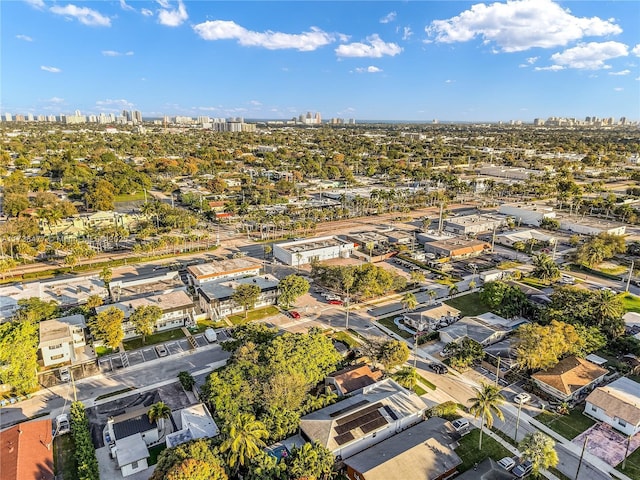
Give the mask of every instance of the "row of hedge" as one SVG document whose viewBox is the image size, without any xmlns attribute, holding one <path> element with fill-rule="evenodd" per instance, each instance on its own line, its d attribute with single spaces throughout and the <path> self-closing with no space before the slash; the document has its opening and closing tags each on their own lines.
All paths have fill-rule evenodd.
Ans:
<svg viewBox="0 0 640 480">
<path fill-rule="evenodd" d="M 75 445 L 75 454 L 77 462 L 77 474 L 79 480 L 100 480 L 99 472 L 99 468 L 94 446 L 92 442 L 88 419 L 82 402 L 76 401 L 71 404 L 70 411 L 70 421 L 71 431 Z"/>
</svg>

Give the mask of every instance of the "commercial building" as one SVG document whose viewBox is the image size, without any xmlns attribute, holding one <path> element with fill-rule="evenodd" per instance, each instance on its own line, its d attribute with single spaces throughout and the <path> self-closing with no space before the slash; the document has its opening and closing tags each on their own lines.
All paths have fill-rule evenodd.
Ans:
<svg viewBox="0 0 640 480">
<path fill-rule="evenodd" d="M 424 248 L 425 252 L 436 255 L 438 257 L 443 257 L 453 259 L 467 258 L 480 255 L 491 250 L 491 246 L 486 242 L 475 239 L 467 239 L 459 237 L 454 237 L 450 239 L 425 243 Z"/>
<path fill-rule="evenodd" d="M 590 393 L 586 399 L 584 413 L 608 424 L 628 436 L 633 436 L 640 431 L 640 383 L 626 377 L 622 377 L 605 386 L 598 387 Z"/>
<path fill-rule="evenodd" d="M 355 247 L 353 242 L 345 241 L 333 236 L 329 236 L 282 243 L 273 246 L 273 253 L 275 258 L 287 265 L 294 266 L 304 265 L 310 263 L 315 260 L 320 261 L 341 258 L 346 258 L 350 257 Z"/>
<path fill-rule="evenodd" d="M 484 215 L 469 215 L 447 218 L 444 221 L 444 230 L 459 235 L 475 235 L 480 233 L 489 232 L 499 228 L 506 224 L 506 220 L 505 217 L 494 215 L 482 214 Z"/>
<path fill-rule="evenodd" d="M 76 363 L 94 358 L 87 350 L 85 335 L 86 324 L 84 315 L 79 314 L 60 318 L 39 322 L 39 337 L 40 339 L 38 347 L 41 354 L 44 366 L 47 367 L 58 364 Z"/>
<path fill-rule="evenodd" d="M 186 291 L 187 287 L 183 282 L 178 271 L 167 270 L 167 271 L 138 276 L 137 272 L 121 275 L 111 281 L 110 286 L 111 297 L 114 302 L 117 302 L 149 295 L 154 294 L 164 294 L 180 290 Z"/>
<path fill-rule="evenodd" d="M 511 204 L 504 204 L 499 206 L 499 213 L 514 218 L 517 225 L 540 226 L 541 221 L 545 218 L 555 218 L 556 214 L 551 207 L 534 204 L 526 204 L 515 203 Z"/>
<path fill-rule="evenodd" d="M 204 264 L 191 266 L 187 267 L 187 273 L 190 283 L 195 286 L 200 286 L 207 283 L 258 275 L 260 274 L 260 265 L 254 262 L 244 258 L 225 259 Z"/>
<path fill-rule="evenodd" d="M 624 223 L 616 222 L 590 217 L 559 215 L 558 218 L 560 222 L 560 229 L 567 232 L 585 235 L 597 235 L 601 233 L 606 233 L 614 235 L 624 235 L 626 231 L 626 226 Z"/>
<path fill-rule="evenodd" d="M 510 246 L 510 247 L 519 242 L 525 244 L 534 240 L 540 243 L 547 243 L 551 246 L 557 242 L 555 237 L 544 233 L 534 229 L 526 229 L 528 230 L 512 231 L 503 233 L 496 236 L 496 242 L 503 245 Z"/>
<path fill-rule="evenodd" d="M 240 313 L 244 311 L 244 307 L 236 303 L 233 299 L 233 295 L 238 286 L 246 284 L 253 285 L 257 285 L 260 289 L 260 293 L 254 305 L 254 308 L 277 304 L 278 296 L 278 288 L 279 280 L 272 275 L 261 275 L 251 277 L 236 279 L 228 281 L 205 283 L 200 286 L 197 290 L 199 305 L 202 311 L 206 313 L 207 317 L 216 320 L 232 314 Z"/>
<path fill-rule="evenodd" d="M 462 460 L 451 447 L 455 444 L 453 427 L 448 421 L 438 417 L 433 417 L 393 436 L 345 460 L 347 468 L 347 477 L 351 480 L 380 480 L 401 479 L 424 480 L 441 480 L 452 477 L 458 466 L 462 464 Z"/>
</svg>

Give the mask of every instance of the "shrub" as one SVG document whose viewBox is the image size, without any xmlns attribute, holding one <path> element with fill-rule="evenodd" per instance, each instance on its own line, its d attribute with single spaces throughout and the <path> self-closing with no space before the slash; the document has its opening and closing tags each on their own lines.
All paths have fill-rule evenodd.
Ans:
<svg viewBox="0 0 640 480">
<path fill-rule="evenodd" d="M 428 410 L 426 414 L 429 418 L 434 417 L 439 417 L 451 420 L 459 416 L 457 412 L 458 408 L 458 404 L 452 401 L 448 401 L 441 404 L 435 406 Z"/>
<path fill-rule="evenodd" d="M 71 426 L 71 431 L 75 445 L 75 454 L 77 461 L 77 476 L 79 480 L 100 480 L 99 473 L 99 469 L 94 447 L 91 438 L 88 419 L 82 402 L 77 401 L 72 403 L 70 408 Z"/>
</svg>

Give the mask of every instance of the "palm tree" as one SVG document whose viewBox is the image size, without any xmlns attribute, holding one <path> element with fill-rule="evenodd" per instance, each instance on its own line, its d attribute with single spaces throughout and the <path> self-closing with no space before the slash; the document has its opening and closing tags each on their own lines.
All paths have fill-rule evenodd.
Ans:
<svg viewBox="0 0 640 480">
<path fill-rule="evenodd" d="M 264 424 L 256 419 L 251 413 L 240 413 L 230 422 L 226 426 L 224 430 L 225 439 L 220 446 L 220 452 L 228 452 L 228 465 L 232 468 L 236 467 L 236 473 L 240 466 L 244 466 L 265 447 L 264 439 L 268 438 L 269 434 Z"/>
<path fill-rule="evenodd" d="M 402 303 L 406 310 L 409 311 L 413 310 L 418 305 L 418 301 L 413 293 L 405 293 L 402 299 Z"/>
<path fill-rule="evenodd" d="M 541 468 L 546 469 L 550 467 L 555 467 L 558 463 L 559 459 L 555 447 L 555 442 L 552 438 L 541 432 L 537 431 L 527 435 L 520 443 L 518 447 L 524 457 L 528 459 L 532 462 L 533 471 L 536 476 Z"/>
<path fill-rule="evenodd" d="M 504 416 L 499 407 L 506 401 L 500 392 L 500 388 L 493 384 L 487 384 L 483 383 L 481 388 L 473 388 L 477 395 L 469 400 L 472 404 L 468 411 L 476 418 L 481 417 L 481 421 L 479 441 L 479 449 L 482 449 L 482 434 L 485 423 L 488 428 L 491 428 L 493 424 L 494 414 L 501 420 L 504 420 Z"/>
<path fill-rule="evenodd" d="M 454 284 L 450 286 L 449 291 L 449 296 L 452 297 L 459 292 L 459 288 L 457 284 Z"/>
<path fill-rule="evenodd" d="M 159 401 L 151 406 L 148 412 L 148 417 L 150 422 L 157 422 L 158 430 L 160 431 L 164 430 L 164 420 L 170 416 L 171 410 L 169 406 L 163 402 Z"/>
<path fill-rule="evenodd" d="M 431 289 L 429 290 L 428 291 L 428 295 L 430 299 L 430 305 L 432 305 L 434 300 L 437 295 L 437 291 L 436 293 L 435 289 Z"/>
<path fill-rule="evenodd" d="M 399 384 L 404 387 L 414 391 L 416 384 L 417 386 L 418 376 L 417 371 L 414 367 L 405 366 L 393 375 L 393 379 Z"/>
<path fill-rule="evenodd" d="M 534 269 L 531 275 L 545 281 L 552 281 L 557 280 L 560 276 L 560 271 L 557 265 L 549 255 L 543 254 L 533 255 L 533 261 Z"/>
</svg>

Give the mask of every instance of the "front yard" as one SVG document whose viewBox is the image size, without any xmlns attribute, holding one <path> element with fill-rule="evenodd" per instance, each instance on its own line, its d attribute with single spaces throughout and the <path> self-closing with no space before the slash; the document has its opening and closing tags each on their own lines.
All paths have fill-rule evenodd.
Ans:
<svg viewBox="0 0 640 480">
<path fill-rule="evenodd" d="M 640 297 L 627 293 L 620 297 L 622 301 L 625 311 L 629 312 L 633 312 L 640 313 Z"/>
<path fill-rule="evenodd" d="M 596 422 L 582 413 L 582 409 L 577 408 L 571 410 L 568 415 L 560 415 L 556 413 L 545 411 L 536 417 L 537 420 L 569 440 L 574 438 L 595 424 Z"/>
<path fill-rule="evenodd" d="M 629 477 L 633 479 L 640 479 L 640 448 L 627 457 L 626 463 L 624 469 L 622 469 L 622 463 L 617 466 L 615 470 L 622 472 Z"/>
<path fill-rule="evenodd" d="M 459 441 L 459 447 L 455 449 L 456 453 L 461 457 L 463 463 L 458 467 L 458 471 L 462 473 L 472 468 L 487 458 L 490 457 L 497 461 L 501 458 L 514 455 L 495 440 L 485 433 L 483 434 L 482 445 L 482 450 L 478 449 L 480 430 L 475 427 L 470 433 L 462 437 Z"/>
<path fill-rule="evenodd" d="M 242 325 L 248 323 L 252 321 L 259 320 L 273 316 L 274 316 L 280 313 L 280 311 L 277 307 L 273 306 L 269 306 L 262 308 L 248 311 L 246 317 L 244 313 L 241 314 L 231 315 L 227 317 L 229 321 L 235 325 Z"/>
<path fill-rule="evenodd" d="M 412 338 L 413 336 L 411 333 L 399 328 L 394 322 L 395 314 L 394 316 L 378 319 L 376 321 L 390 330 L 397 334 L 403 338 Z"/>
<path fill-rule="evenodd" d="M 474 316 L 489 312 L 490 308 L 482 300 L 479 292 L 474 292 L 451 299 L 445 301 L 444 303 L 461 311 L 461 316 Z"/>
<path fill-rule="evenodd" d="M 186 337 L 182 329 L 178 328 L 178 329 L 169 330 L 146 336 L 144 345 L 142 342 L 142 337 L 134 338 L 123 342 L 125 351 L 138 349 L 144 346 L 153 345 Z"/>
</svg>

